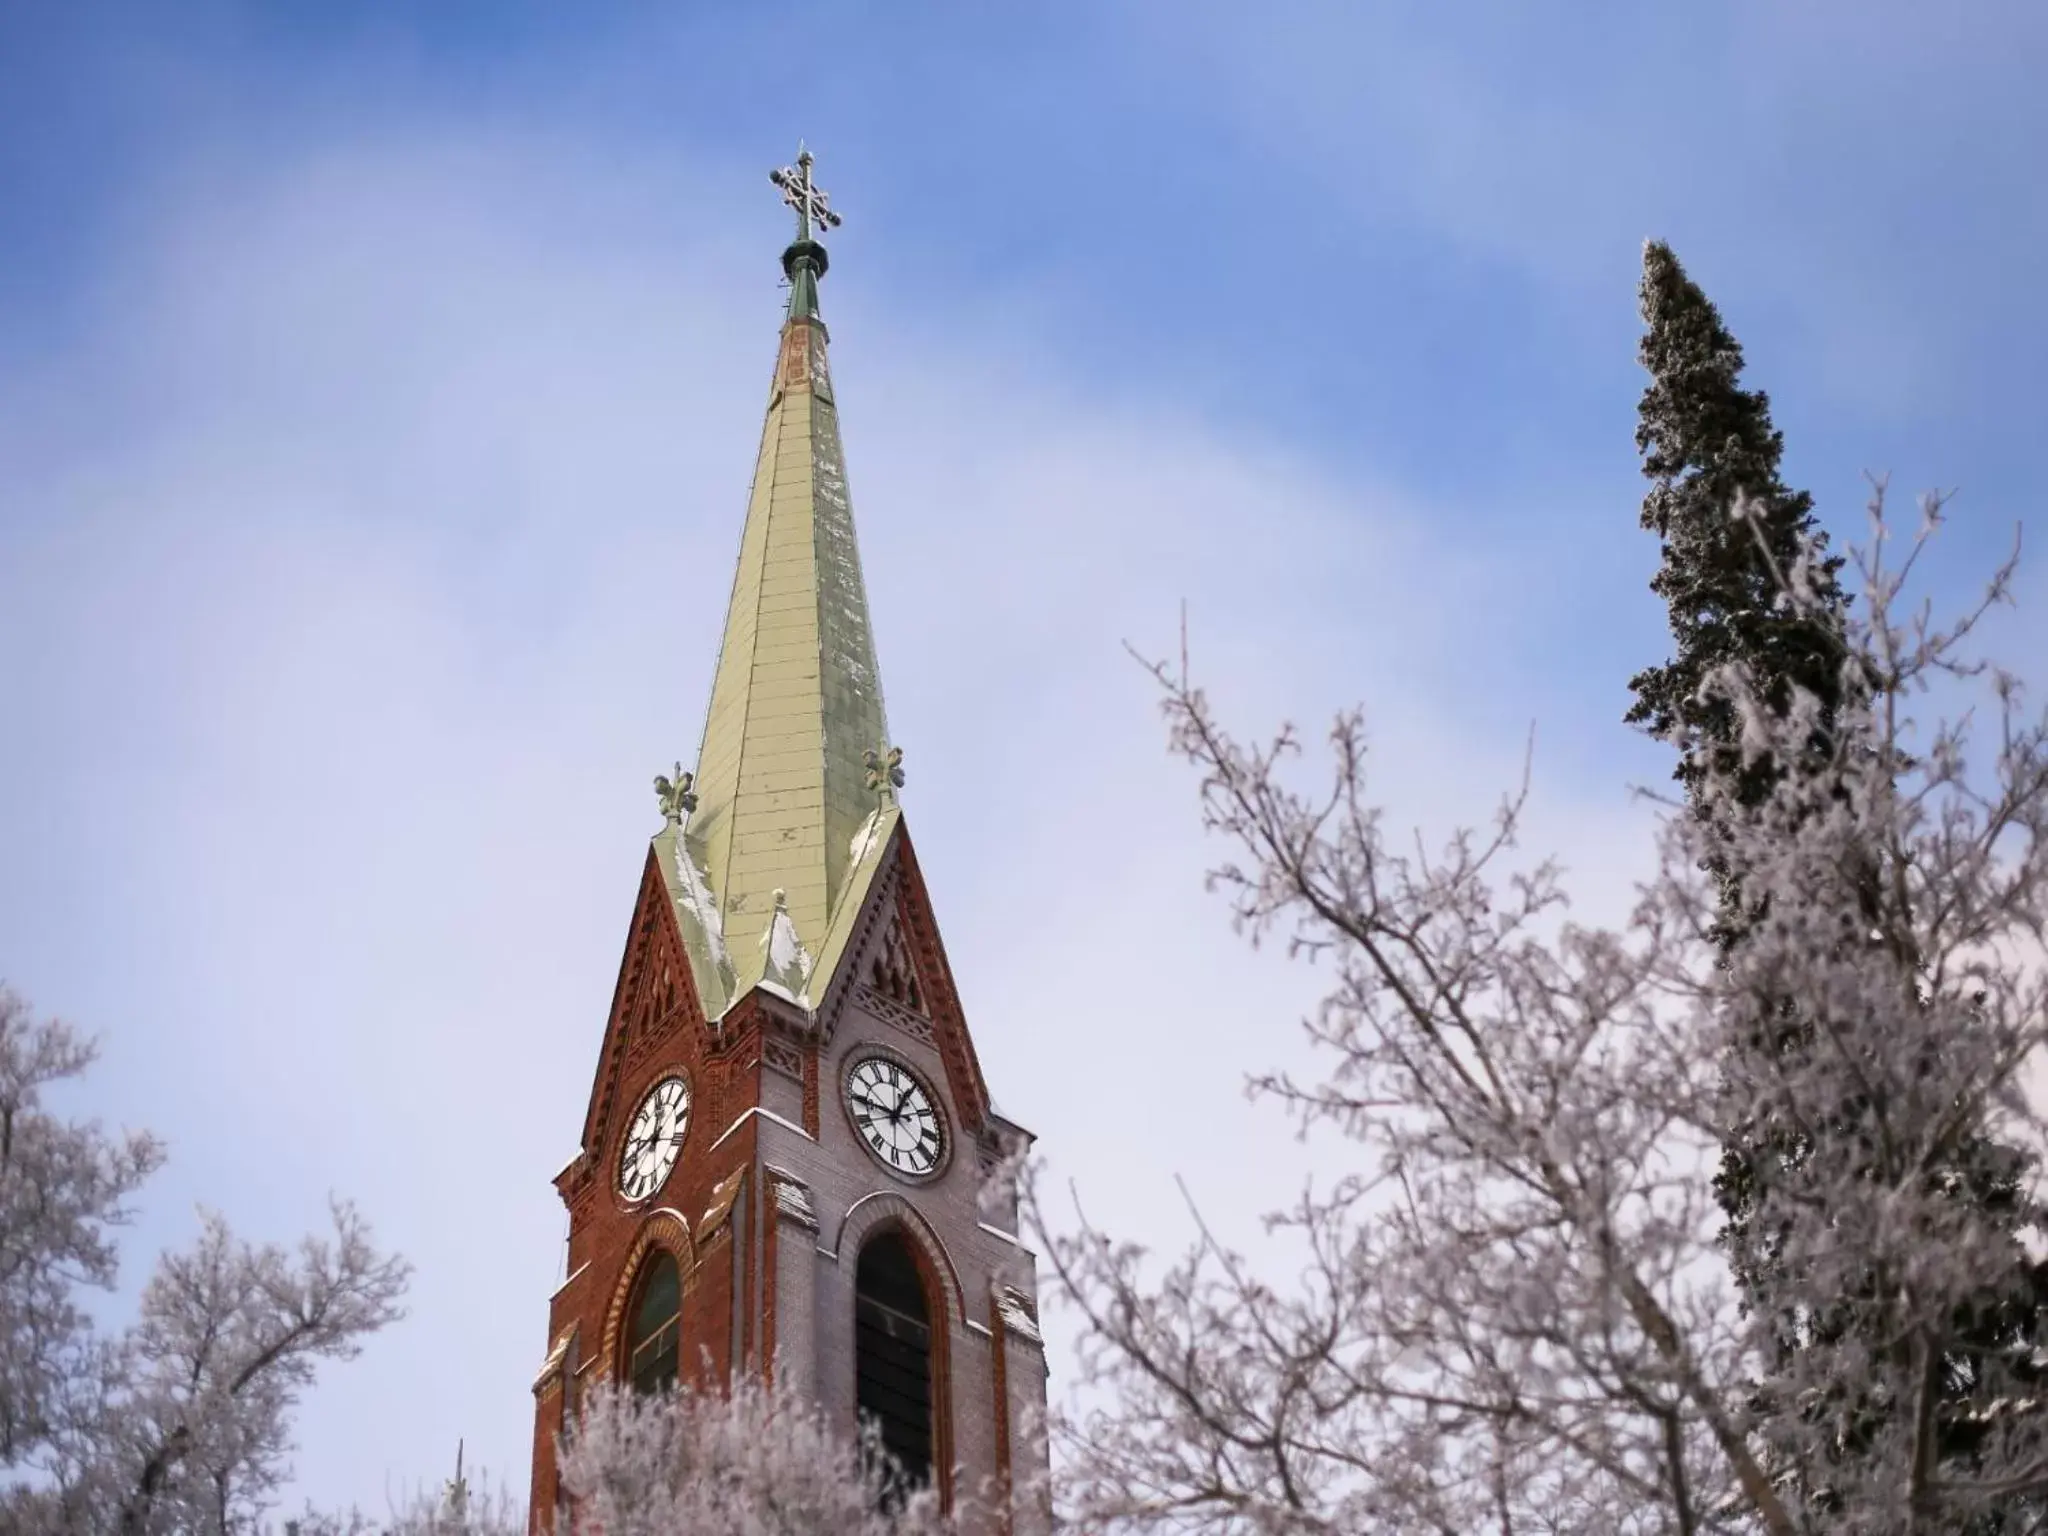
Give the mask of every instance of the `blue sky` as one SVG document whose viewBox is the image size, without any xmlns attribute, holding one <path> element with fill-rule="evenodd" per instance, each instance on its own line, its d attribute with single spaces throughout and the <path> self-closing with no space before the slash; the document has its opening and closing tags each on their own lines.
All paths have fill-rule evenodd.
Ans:
<svg viewBox="0 0 2048 1536">
<path fill-rule="evenodd" d="M 2032 510 L 2048 316 L 2039 271 L 2048 15 L 2031 6 L 1044 5 L 1028 7 L 0 4 L 0 721 L 0 975 L 105 1039 L 93 1103 L 172 1142 L 131 1247 L 131 1275 L 207 1201 L 253 1234 L 291 1236 L 341 1189 L 420 1265 L 413 1315 L 308 1403 L 299 1464 L 306 1492 L 331 1501 L 441 1476 L 457 1434 L 523 1490 L 530 1401 L 561 1230 L 548 1178 L 571 1150 L 653 807 L 644 784 L 698 732 L 771 358 L 783 220 L 764 175 L 807 136 L 846 220 L 826 287 L 856 509 L 913 826 L 994 1089 L 1109 1222 L 1172 1243 L 1176 1172 L 1229 1224 L 1284 1199 L 1301 1155 L 1271 1112 L 1241 1103 L 1242 1073 L 1286 1058 L 1315 976 L 1242 950 L 1199 882 L 1209 850 L 1125 642 L 1165 650 L 1188 602 L 1197 670 L 1249 730 L 1366 703 L 1394 813 L 1436 829 L 1484 817 L 1535 725 L 1537 831 L 1577 872 L 1591 912 L 1616 912 L 1643 857 L 1630 783 L 1662 780 L 1662 756 L 1620 728 L 1628 674 L 1665 654 L 1634 451 L 1634 281 L 1643 238 L 1668 238 L 1729 318 L 1829 527 L 1858 533 L 1865 470 L 1961 491 L 1932 578 L 1959 594 Z M 1996 632 L 2023 667 L 2042 637 L 2035 604 Z"/>
</svg>

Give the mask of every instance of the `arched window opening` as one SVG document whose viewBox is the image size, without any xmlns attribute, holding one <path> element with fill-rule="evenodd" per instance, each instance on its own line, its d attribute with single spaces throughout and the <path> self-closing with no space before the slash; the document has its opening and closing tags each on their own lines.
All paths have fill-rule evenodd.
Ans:
<svg viewBox="0 0 2048 1536">
<path fill-rule="evenodd" d="M 633 1310 L 626 1357 L 626 1377 L 635 1392 L 652 1393 L 672 1386 L 678 1378 L 681 1277 L 674 1256 L 658 1249 L 645 1266 Z"/>
<path fill-rule="evenodd" d="M 923 1284 L 910 1249 L 901 1234 L 891 1230 L 875 1238 L 861 1251 L 856 1275 L 856 1403 L 863 1423 L 872 1423 L 891 1462 L 885 1477 L 892 1503 L 910 1489 L 930 1483 L 933 1437 L 933 1378 L 931 1354 L 931 1319 Z"/>
</svg>

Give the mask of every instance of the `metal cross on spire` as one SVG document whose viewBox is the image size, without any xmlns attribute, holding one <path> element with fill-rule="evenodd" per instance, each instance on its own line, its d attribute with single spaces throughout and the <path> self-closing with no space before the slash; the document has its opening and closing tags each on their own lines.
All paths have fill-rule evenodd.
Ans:
<svg viewBox="0 0 2048 1536">
<path fill-rule="evenodd" d="M 799 153 L 793 166 L 771 171 L 770 180 L 781 189 L 784 202 L 795 210 L 797 218 L 797 238 L 799 242 L 811 240 L 813 223 L 823 228 L 837 227 L 842 221 L 840 215 L 829 208 L 827 194 L 813 183 L 811 174 L 814 158 L 800 142 Z"/>
</svg>

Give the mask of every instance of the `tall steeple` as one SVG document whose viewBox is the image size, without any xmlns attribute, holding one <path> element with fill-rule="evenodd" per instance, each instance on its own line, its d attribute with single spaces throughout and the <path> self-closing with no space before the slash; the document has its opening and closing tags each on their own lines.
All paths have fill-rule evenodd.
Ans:
<svg viewBox="0 0 2048 1536">
<path fill-rule="evenodd" d="M 827 256 L 813 234 L 836 223 L 803 155 L 773 178 L 797 216 L 797 238 L 782 255 L 790 291 L 699 758 L 654 781 L 664 819 L 643 866 L 576 1152 L 553 1181 L 570 1216 L 564 1277 L 550 1298 L 546 1350 L 536 1377 L 532 1531 L 571 1528 L 556 1452 L 589 1389 L 768 1376 L 809 1397 L 847 1443 L 872 1423 L 900 1481 L 932 1486 L 969 1536 L 1043 1536 L 1045 1364 L 1033 1258 L 1017 1234 L 1017 1194 L 1007 1172 L 1031 1135 L 994 1108 L 898 795 L 902 755 L 890 744 L 851 513 L 818 291 Z"/>
<path fill-rule="evenodd" d="M 818 288 L 829 261 L 813 231 L 840 222 L 811 176 L 812 158 L 803 151 L 794 166 L 771 174 L 796 214 L 797 238 L 781 255 L 789 296 L 708 714 L 694 775 L 683 791 L 664 799 L 670 820 L 656 839 L 657 855 L 674 900 L 704 1015 L 714 1020 L 761 982 L 808 1006 L 830 981 L 896 813 L 881 686 L 853 522 Z"/>
</svg>

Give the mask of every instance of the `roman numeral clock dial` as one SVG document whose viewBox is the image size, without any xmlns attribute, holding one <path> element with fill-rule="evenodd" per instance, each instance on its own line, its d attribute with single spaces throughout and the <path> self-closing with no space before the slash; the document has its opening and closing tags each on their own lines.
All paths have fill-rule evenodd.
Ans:
<svg viewBox="0 0 2048 1536">
<path fill-rule="evenodd" d="M 846 1076 L 846 1101 L 853 1125 L 870 1152 L 894 1172 L 914 1180 L 931 1176 L 940 1166 L 945 1144 L 943 1123 L 928 1090 L 913 1074 L 892 1059 L 873 1055 L 855 1063 Z"/>
<path fill-rule="evenodd" d="M 661 1188 L 677 1160 L 687 1128 L 690 1094 L 686 1079 L 676 1076 L 659 1081 L 644 1097 L 629 1124 L 620 1158 L 618 1181 L 619 1194 L 630 1203 L 650 1198 Z"/>
</svg>

